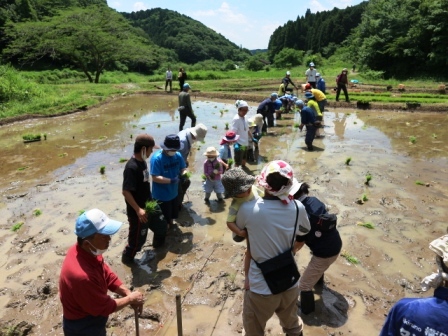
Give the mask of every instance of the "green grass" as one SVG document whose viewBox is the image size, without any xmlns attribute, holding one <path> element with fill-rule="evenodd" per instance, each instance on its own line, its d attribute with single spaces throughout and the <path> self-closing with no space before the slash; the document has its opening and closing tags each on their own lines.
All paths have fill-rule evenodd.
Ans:
<svg viewBox="0 0 448 336">
<path fill-rule="evenodd" d="M 34 216 L 36 216 L 36 217 L 41 215 L 42 213 L 43 212 L 39 209 L 35 209 L 33 212 Z"/>
<path fill-rule="evenodd" d="M 24 224 L 23 222 L 19 222 L 15 224 L 11 227 L 11 231 L 15 232 L 19 230 Z"/>
</svg>

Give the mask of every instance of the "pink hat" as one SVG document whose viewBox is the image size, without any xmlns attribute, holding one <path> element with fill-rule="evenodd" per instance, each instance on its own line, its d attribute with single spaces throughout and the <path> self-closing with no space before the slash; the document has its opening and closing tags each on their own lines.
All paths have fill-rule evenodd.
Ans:
<svg viewBox="0 0 448 336">
<path fill-rule="evenodd" d="M 237 141 L 239 139 L 239 135 L 234 132 L 235 131 L 230 130 L 228 131 L 227 131 L 225 135 L 222 139 L 230 142 L 233 141 Z"/>
</svg>

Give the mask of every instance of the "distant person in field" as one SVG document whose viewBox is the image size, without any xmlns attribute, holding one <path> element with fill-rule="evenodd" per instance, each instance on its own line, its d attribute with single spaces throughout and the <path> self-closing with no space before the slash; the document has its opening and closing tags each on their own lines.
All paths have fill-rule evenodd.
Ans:
<svg viewBox="0 0 448 336">
<path fill-rule="evenodd" d="M 179 105 L 178 110 L 180 114 L 179 132 L 180 131 L 182 131 L 186 121 L 186 119 L 188 116 L 191 120 L 191 128 L 195 127 L 196 123 L 196 117 L 193 110 L 191 102 L 191 98 L 189 94 L 189 92 L 191 88 L 189 84 L 185 83 L 182 90 L 179 94 L 178 99 L 178 103 Z"/>
<path fill-rule="evenodd" d="M 166 76 L 165 91 L 168 92 L 172 92 L 172 72 L 170 68 L 168 68 L 168 70 L 166 72 Z M 169 91 L 167 91 L 167 88 L 169 84 Z"/>
<path fill-rule="evenodd" d="M 317 70 L 315 69 L 315 65 L 312 61 L 310 64 L 309 62 L 309 69 L 307 69 L 305 73 L 306 79 L 305 77 L 306 83 L 308 83 L 314 88 L 316 88 L 316 78 Z"/>
<path fill-rule="evenodd" d="M 183 67 L 179 68 L 178 78 L 180 90 L 181 91 L 183 90 L 183 86 L 187 78 L 187 75 L 184 69 L 182 68 Z"/>
<path fill-rule="evenodd" d="M 339 97 L 341 90 L 344 92 L 346 102 L 350 102 L 347 90 L 348 80 L 348 71 L 345 67 L 337 77 L 336 80 L 337 86 L 336 101 L 339 101 Z"/>
<path fill-rule="evenodd" d="M 292 81 L 290 77 L 291 74 L 290 71 L 287 71 L 284 78 L 282 79 L 282 83 L 284 86 L 284 87 L 280 89 L 285 93 L 288 91 L 293 91 L 293 89 L 292 88 L 288 88 L 289 83 L 290 84 L 296 89 L 298 89 L 297 87 Z"/>
<path fill-rule="evenodd" d="M 439 336 L 448 335 L 448 234 L 433 241 L 429 244 L 429 248 L 436 253 L 436 264 L 438 268 L 437 272 L 425 277 L 421 283 L 423 291 L 427 291 L 430 287 L 435 288 L 434 297 L 422 298 L 404 298 L 399 301 L 393 306 L 388 315 L 384 325 L 379 336 L 409 336 Z"/>
<path fill-rule="evenodd" d="M 309 152 L 314 150 L 313 143 L 316 133 L 316 116 L 314 112 L 310 107 L 306 106 L 302 100 L 297 100 L 295 103 L 300 110 L 301 118 L 301 123 L 299 126 L 300 131 L 302 131 L 304 126 L 306 126 L 306 130 L 305 143 Z"/>
</svg>

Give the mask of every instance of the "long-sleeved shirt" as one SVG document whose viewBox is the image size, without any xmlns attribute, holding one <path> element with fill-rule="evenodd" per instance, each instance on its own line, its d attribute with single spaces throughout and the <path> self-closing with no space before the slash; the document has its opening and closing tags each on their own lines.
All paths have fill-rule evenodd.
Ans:
<svg viewBox="0 0 448 336">
<path fill-rule="evenodd" d="M 117 304 L 108 294 L 108 290 L 115 292 L 122 284 L 118 277 L 109 267 L 104 261 L 103 256 L 95 256 L 82 249 L 78 244 L 74 244 L 68 251 L 63 263 L 59 281 L 59 293 L 63 308 L 63 317 L 70 320 L 76 320 L 91 316 L 102 316 L 106 317 L 115 311 Z"/>
<path fill-rule="evenodd" d="M 269 98 L 264 99 L 259 105 L 257 109 L 257 111 L 266 111 L 272 113 L 276 112 L 275 111 L 275 100 L 273 101 Z"/>
<path fill-rule="evenodd" d="M 282 80 L 283 85 L 284 83 L 284 90 L 286 91 L 287 88 L 289 84 L 290 84 L 295 87 L 295 85 L 290 78 L 291 77 L 284 77 Z"/>
<path fill-rule="evenodd" d="M 183 106 L 183 107 L 188 109 L 192 112 L 193 112 L 190 96 L 188 92 L 184 91 L 183 91 L 179 93 L 178 101 L 179 103 L 179 107 Z"/>
<path fill-rule="evenodd" d="M 314 112 L 310 107 L 306 106 L 302 108 L 301 113 L 301 120 L 302 124 L 306 125 L 313 124 L 316 122 L 316 117 Z"/>
<path fill-rule="evenodd" d="M 321 91 L 325 94 L 326 90 L 326 84 L 324 79 L 322 78 L 320 78 L 317 82 L 316 87 L 317 85 L 317 89 Z"/>
<path fill-rule="evenodd" d="M 205 177 L 209 177 L 213 180 L 220 180 L 222 175 L 224 171 L 223 165 L 222 164 L 218 158 L 212 161 L 206 160 L 205 160 L 203 165 Z"/>
</svg>

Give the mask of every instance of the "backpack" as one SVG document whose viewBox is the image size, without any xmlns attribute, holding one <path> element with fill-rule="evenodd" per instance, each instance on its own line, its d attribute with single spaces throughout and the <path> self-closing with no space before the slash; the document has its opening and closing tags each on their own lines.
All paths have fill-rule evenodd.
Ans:
<svg viewBox="0 0 448 336">
<path fill-rule="evenodd" d="M 338 84 L 341 74 L 337 75 L 336 80 L 337 85 Z"/>
</svg>

